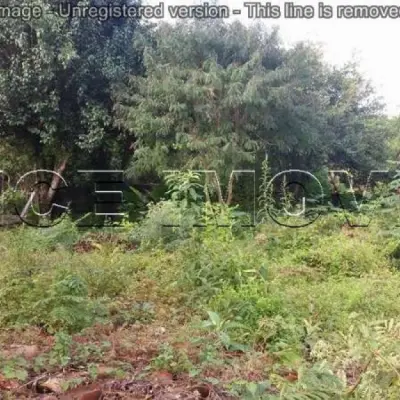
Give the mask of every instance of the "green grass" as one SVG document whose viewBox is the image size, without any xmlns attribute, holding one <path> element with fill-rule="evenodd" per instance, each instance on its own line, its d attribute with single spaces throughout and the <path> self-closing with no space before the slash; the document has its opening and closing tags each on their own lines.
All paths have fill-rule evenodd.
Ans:
<svg viewBox="0 0 400 400">
<path fill-rule="evenodd" d="M 91 350 L 77 350 L 69 339 L 77 334 L 86 336 L 89 344 L 101 340 L 93 326 L 123 327 L 128 332 L 136 326 L 167 327 L 172 333 L 165 344 L 161 338 L 155 355 L 149 358 L 148 369 L 169 369 L 174 373 L 187 373 L 204 378 L 214 374 L 215 379 L 243 398 L 272 398 L 276 392 L 286 399 L 339 398 L 372 399 L 395 398 L 400 391 L 399 323 L 400 305 L 398 299 L 400 279 L 394 255 L 396 235 L 383 235 L 378 222 L 366 230 L 344 230 L 337 217 L 327 216 L 308 228 L 293 230 L 268 224 L 235 236 L 229 228 L 199 230 L 177 243 L 173 249 L 164 246 L 127 251 L 109 237 L 129 238 L 129 226 L 122 230 L 115 229 L 110 237 L 93 232 L 93 252 L 74 252 L 74 243 L 87 234 L 80 233 L 69 220 L 47 231 L 24 227 L 0 232 L 2 259 L 0 266 L 0 327 L 5 339 L 10 332 L 40 328 L 56 339 L 56 345 L 29 364 L 14 360 L 4 361 L 1 374 L 23 381 L 30 375 L 52 368 L 72 366 L 75 358 L 90 371 L 96 358 Z M 191 351 L 183 352 L 172 347 L 177 342 L 190 343 Z M 268 362 L 256 366 L 258 358 L 268 356 Z M 287 379 L 288 370 L 295 374 L 296 380 Z M 226 356 L 239 350 L 236 360 Z M 122 345 L 132 338 L 121 338 Z M 258 378 L 243 378 L 254 373 Z"/>
</svg>

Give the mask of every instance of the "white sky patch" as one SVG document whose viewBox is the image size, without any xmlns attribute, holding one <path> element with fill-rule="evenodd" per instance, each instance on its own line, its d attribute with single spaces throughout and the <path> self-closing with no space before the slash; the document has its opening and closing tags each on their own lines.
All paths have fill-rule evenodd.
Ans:
<svg viewBox="0 0 400 400">
<path fill-rule="evenodd" d="M 320 43 L 323 47 L 326 61 L 335 65 L 342 65 L 354 56 L 359 61 L 361 70 L 367 78 L 371 80 L 377 91 L 387 104 L 387 114 L 393 116 L 400 113 L 400 54 L 398 56 L 397 41 L 400 36 L 400 19 L 381 18 L 377 19 L 337 19 L 334 15 L 333 19 L 318 19 L 318 0 L 294 1 L 294 5 L 314 5 L 316 16 L 312 19 L 286 19 L 282 17 L 278 19 L 260 19 L 256 21 L 264 23 L 268 26 L 276 25 L 280 27 L 281 36 L 287 47 L 300 40 L 309 40 Z M 251 24 L 254 19 L 248 18 L 248 10 L 244 6 L 245 1 L 235 0 L 220 0 L 216 4 L 229 6 L 230 10 L 241 9 L 241 16 L 232 16 L 229 20 L 237 19 L 246 24 Z M 338 5 L 392 5 L 400 7 L 400 0 L 386 3 L 375 0 L 360 0 L 359 2 L 346 0 L 339 2 L 327 1 L 323 4 L 330 5 L 334 8 L 334 13 Z M 179 6 L 202 4 L 197 0 L 163 0 L 165 11 L 165 20 L 173 22 L 168 13 L 168 6 Z M 271 1 L 271 5 L 279 5 L 283 11 L 285 1 L 281 0 Z M 158 5 L 161 1 L 153 0 L 145 0 L 143 4 Z M 208 2 L 213 5 L 212 0 Z"/>
</svg>

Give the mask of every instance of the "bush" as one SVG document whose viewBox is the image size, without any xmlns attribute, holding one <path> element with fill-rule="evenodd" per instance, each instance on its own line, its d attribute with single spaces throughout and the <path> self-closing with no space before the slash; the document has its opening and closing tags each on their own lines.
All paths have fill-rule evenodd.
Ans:
<svg viewBox="0 0 400 400">
<path fill-rule="evenodd" d="M 341 275 L 359 277 L 364 274 L 370 272 L 389 268 L 390 266 L 380 247 L 366 241 L 356 238 L 351 238 L 341 235 L 335 236 L 317 240 L 314 247 L 309 249 L 303 249 L 295 253 L 294 260 L 299 263 L 303 263 L 310 267 L 319 269 L 330 275 L 343 274 Z"/>
<path fill-rule="evenodd" d="M 158 245 L 165 245 L 169 244 L 173 246 L 188 238 L 195 222 L 194 218 L 187 213 L 184 218 L 181 210 L 175 202 L 171 201 L 161 201 L 157 203 L 149 205 L 147 215 L 140 223 L 136 225 L 131 234 L 131 239 L 140 242 L 143 249 L 152 248 Z M 176 225 L 174 226 L 167 226 L 169 225 Z"/>
<path fill-rule="evenodd" d="M 21 191 L 17 191 L 13 189 L 7 189 L 0 195 L 1 203 L 1 210 L 2 214 L 9 214 L 16 215 L 16 210 L 22 210 L 26 203 L 26 197 Z"/>
<path fill-rule="evenodd" d="M 249 281 L 263 276 L 266 279 L 267 271 L 261 260 L 261 254 L 254 250 L 254 246 L 249 249 L 248 243 L 232 238 L 228 228 L 211 228 L 205 231 L 189 242 L 181 252 L 181 273 L 178 280 L 184 292 L 188 294 L 189 301 L 201 300 L 208 299 L 213 296 L 226 286 L 237 288 Z"/>
<path fill-rule="evenodd" d="M 225 288 L 210 301 L 209 306 L 211 308 L 227 318 L 237 318 L 241 320 L 250 327 L 257 328 L 257 323 L 261 318 L 279 315 L 285 315 L 286 311 L 284 305 L 284 299 L 281 293 L 275 291 L 271 284 L 267 284 L 260 282 L 243 285 L 237 289 L 230 287 Z"/>
<path fill-rule="evenodd" d="M 71 250 L 74 244 L 78 241 L 80 234 L 76 225 L 68 215 L 66 215 L 58 220 L 53 226 L 45 228 L 43 227 L 33 227 L 23 224 L 22 226 L 10 233 L 10 235 L 13 239 L 18 247 L 19 251 L 31 252 L 42 251 L 52 251 L 61 248 Z"/>
<path fill-rule="evenodd" d="M 277 345 L 282 346 L 299 345 L 303 332 L 301 326 L 296 319 L 296 315 L 290 307 L 287 308 L 285 296 L 280 290 L 276 290 L 273 283 L 267 284 L 259 282 L 253 282 L 236 289 L 229 287 L 224 290 L 210 301 L 209 307 L 219 313 L 225 318 L 233 319 L 243 324 L 246 328 L 245 334 L 241 331 L 236 332 L 238 336 L 232 335 L 236 341 L 253 344 L 257 344 L 261 343 L 264 345 L 273 346 Z"/>
<path fill-rule="evenodd" d="M 0 308 L 1 312 L 0 325 L 30 324 L 43 327 L 52 332 L 63 330 L 70 332 L 77 332 L 92 325 L 100 317 L 105 316 L 104 309 L 99 302 L 91 300 L 88 296 L 88 288 L 86 283 L 78 276 L 70 274 L 69 271 L 58 271 L 54 276 L 43 271 L 32 276 L 29 281 L 26 276 L 14 277 L 10 276 L 8 280 L 3 280 L 3 286 L 0 292 Z"/>
</svg>

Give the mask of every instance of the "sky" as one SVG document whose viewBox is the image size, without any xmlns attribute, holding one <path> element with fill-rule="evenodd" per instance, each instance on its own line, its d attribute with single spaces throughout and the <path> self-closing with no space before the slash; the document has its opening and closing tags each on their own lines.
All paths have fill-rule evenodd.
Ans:
<svg viewBox="0 0 400 400">
<path fill-rule="evenodd" d="M 367 78 L 371 80 L 379 96 L 382 96 L 384 101 L 387 105 L 387 114 L 391 116 L 400 114 L 400 58 L 397 41 L 400 36 L 400 18 L 396 19 L 383 18 L 373 19 L 339 19 L 335 16 L 331 19 L 319 19 L 317 15 L 311 19 L 286 19 L 282 17 L 278 19 L 260 19 L 256 22 L 262 22 L 269 26 L 279 26 L 282 38 L 286 46 L 292 46 L 296 41 L 307 40 L 321 43 L 326 61 L 335 65 L 342 65 L 347 61 L 355 58 L 359 61 L 361 70 Z M 241 8 L 242 12 L 240 16 L 232 16 L 229 20 L 238 19 L 246 24 L 253 24 L 256 20 L 249 18 L 247 10 L 244 6 L 245 0 L 219 0 L 216 4 L 229 6 L 230 10 Z M 341 0 L 340 4 L 334 1 L 324 1 L 324 5 L 331 5 L 335 12 L 337 5 L 392 5 L 400 7 L 400 0 L 393 0 L 387 3 L 381 1 L 367 0 L 354 1 L 348 0 Z M 168 6 L 180 6 L 200 4 L 199 0 L 164 0 L 165 20 L 172 21 L 167 11 Z M 319 0 L 309 0 L 305 1 L 294 1 L 294 5 L 312 5 L 317 12 Z M 283 9 L 285 1 L 277 0 L 269 2 Z M 158 5 L 160 0 L 147 0 L 142 4 Z M 261 5 L 267 2 L 260 2 Z"/>
</svg>

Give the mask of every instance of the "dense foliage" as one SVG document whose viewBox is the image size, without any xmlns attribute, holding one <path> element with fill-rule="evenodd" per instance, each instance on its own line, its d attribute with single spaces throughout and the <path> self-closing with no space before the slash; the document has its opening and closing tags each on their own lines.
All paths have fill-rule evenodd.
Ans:
<svg viewBox="0 0 400 400">
<path fill-rule="evenodd" d="M 77 185 L 76 169 L 124 169 L 129 187 L 124 194 L 132 204 L 123 204 L 127 216 L 120 221 L 107 220 L 101 229 L 80 229 L 74 213 L 55 220 L 52 228 L 40 229 L 25 225 L 0 232 L 0 390 L 13 399 L 49 391 L 59 393 L 98 379 L 130 379 L 137 383 L 150 373 L 184 382 L 207 382 L 200 388 L 225 399 L 397 399 L 400 392 L 400 330 L 398 294 L 400 249 L 399 242 L 399 119 L 385 117 L 380 100 L 352 62 L 340 69 L 326 64 L 317 45 L 301 42 L 289 49 L 282 45 L 278 30 L 219 21 L 196 20 L 155 26 L 133 19 L 66 18 L 47 12 L 39 20 L 0 19 L 0 169 L 9 173 L 12 182 L 33 168 L 55 170 Z M 298 213 L 302 190 L 289 188 L 286 174 L 272 188 L 271 179 L 277 172 L 291 168 L 315 172 L 328 196 L 323 202 L 314 179 L 306 182 L 308 215 Z M 25 204 L 32 186 L 25 184 L 23 193 L 8 189 L 1 192 L 2 213 L 10 214 Z M 330 169 L 349 170 L 359 189 L 350 193 L 342 175 L 327 176 Z M 370 187 L 361 186 L 371 169 L 392 169 L 384 179 L 376 179 Z M 257 175 L 248 187 L 231 170 L 255 170 Z M 44 201 L 51 202 L 62 181 L 53 176 Z M 48 10 L 64 2 L 39 0 L 34 3 Z M 369 227 L 350 229 L 349 222 L 368 221 Z M 68 193 L 68 199 L 82 202 L 80 190 Z M 99 5 L 117 2 L 93 0 L 76 3 Z M 215 170 L 217 174 L 205 175 L 195 170 Z M 353 205 L 362 198 L 366 201 L 362 209 Z M 171 399 L 169 390 L 156 398 Z M 303 228 L 288 229 L 292 222 Z M 2 173 L 1 188 L 8 181 Z M 57 201 L 65 200 L 58 192 Z"/>
<path fill-rule="evenodd" d="M 59 171 L 75 182 L 77 166 L 87 169 L 126 169 L 130 177 L 136 178 L 136 183 L 160 180 L 163 170 L 176 168 L 215 169 L 226 180 L 233 169 L 260 167 L 266 151 L 270 156 L 271 169 L 275 171 L 291 168 L 300 168 L 316 172 L 324 167 L 348 168 L 361 173 L 384 167 L 386 161 L 395 150 L 396 125 L 381 113 L 382 107 L 369 84 L 351 63 L 342 68 L 334 68 L 324 63 L 321 52 L 314 44 L 300 43 L 288 50 L 280 43 L 279 32 L 258 25 L 247 28 L 239 23 L 227 24 L 219 20 L 209 21 L 198 20 L 169 25 L 165 23 L 155 27 L 130 19 L 112 19 L 101 22 L 94 19 L 66 18 L 46 12 L 42 18 L 30 21 L 1 19 L 0 110 L 0 133 L 5 147 L 11 145 L 16 158 L 24 157 L 27 171 L 35 167 Z M 58 3 L 41 0 L 39 4 L 45 9 L 57 7 Z"/>
</svg>

